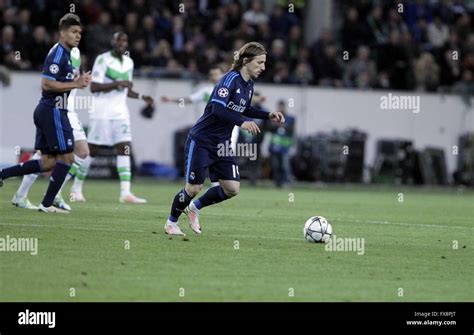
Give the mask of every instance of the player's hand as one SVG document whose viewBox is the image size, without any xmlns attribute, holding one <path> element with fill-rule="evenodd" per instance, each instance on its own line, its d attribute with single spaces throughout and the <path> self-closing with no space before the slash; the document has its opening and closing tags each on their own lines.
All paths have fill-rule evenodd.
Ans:
<svg viewBox="0 0 474 335">
<path fill-rule="evenodd" d="M 278 112 L 271 112 L 269 115 L 270 120 L 274 121 L 272 122 L 283 124 L 285 122 L 285 118 L 283 114 L 284 113 Z"/>
<path fill-rule="evenodd" d="M 133 83 L 127 80 L 123 80 L 121 81 L 117 81 L 117 84 L 119 88 L 127 88 L 131 89 L 133 87 Z"/>
<path fill-rule="evenodd" d="M 154 102 L 154 99 L 150 96 L 145 96 L 145 95 L 141 98 L 148 104 L 146 105 L 153 106 Z"/>
<path fill-rule="evenodd" d="M 83 72 L 82 75 L 79 76 L 76 81 L 78 88 L 83 88 L 87 87 L 90 83 L 92 79 L 91 72 L 89 71 L 87 72 Z"/>
<path fill-rule="evenodd" d="M 171 99 L 170 98 L 166 96 L 162 96 L 161 98 L 161 102 L 166 103 L 171 102 Z"/>
<path fill-rule="evenodd" d="M 257 124 L 253 121 L 246 121 L 242 123 L 241 128 L 242 128 L 248 131 L 252 134 L 254 135 L 261 132 Z"/>
</svg>

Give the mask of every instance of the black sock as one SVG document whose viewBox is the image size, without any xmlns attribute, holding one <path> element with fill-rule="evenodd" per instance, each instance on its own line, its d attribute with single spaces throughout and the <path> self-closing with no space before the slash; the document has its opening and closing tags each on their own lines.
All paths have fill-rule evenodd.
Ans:
<svg viewBox="0 0 474 335">
<path fill-rule="evenodd" d="M 194 202 L 194 204 L 198 209 L 224 201 L 230 198 L 226 196 L 221 186 L 215 186 L 213 187 L 208 189 L 205 194 L 200 197 L 199 199 Z"/>
<path fill-rule="evenodd" d="M 184 188 L 183 188 L 174 198 L 170 213 L 169 220 L 173 222 L 177 222 L 179 217 L 184 209 L 188 206 L 192 199 L 187 193 Z"/>
<path fill-rule="evenodd" d="M 61 161 L 57 161 L 55 166 L 51 174 L 50 180 L 47 191 L 42 201 L 42 205 L 46 207 L 50 207 L 53 203 L 55 197 L 63 184 L 66 177 L 71 166 Z"/>
<path fill-rule="evenodd" d="M 41 172 L 41 160 L 31 160 L 26 162 L 7 168 L 6 168 L 0 171 L 0 175 L 1 179 L 6 179 L 11 177 L 27 175 L 32 173 L 36 173 Z"/>
</svg>

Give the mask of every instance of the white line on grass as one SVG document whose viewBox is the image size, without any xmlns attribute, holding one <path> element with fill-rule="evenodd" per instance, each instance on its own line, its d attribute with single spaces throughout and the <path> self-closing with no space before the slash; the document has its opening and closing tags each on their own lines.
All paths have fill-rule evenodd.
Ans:
<svg viewBox="0 0 474 335">
<path fill-rule="evenodd" d="M 0 223 L 0 226 L 4 226 L 25 227 L 46 228 L 50 228 L 54 229 L 58 228 L 63 229 L 80 230 L 89 231 L 93 230 L 96 231 L 122 232 L 129 233 L 146 233 L 146 231 L 140 230 L 126 230 L 110 228 L 95 227 L 91 226 L 84 227 L 72 226 L 67 224 L 61 225 L 63 226 L 52 225 L 44 224 L 46 225 L 32 224 L 16 224 L 4 223 Z"/>
</svg>

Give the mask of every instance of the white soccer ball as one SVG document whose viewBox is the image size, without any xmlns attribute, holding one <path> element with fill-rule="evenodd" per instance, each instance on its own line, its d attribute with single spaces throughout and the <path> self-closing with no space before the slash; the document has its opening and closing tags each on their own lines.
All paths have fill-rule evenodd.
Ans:
<svg viewBox="0 0 474 335">
<path fill-rule="evenodd" d="M 320 216 L 313 216 L 306 221 L 303 229 L 304 237 L 307 241 L 314 243 L 324 243 L 328 242 L 332 234 L 332 226 L 324 217 Z"/>
</svg>

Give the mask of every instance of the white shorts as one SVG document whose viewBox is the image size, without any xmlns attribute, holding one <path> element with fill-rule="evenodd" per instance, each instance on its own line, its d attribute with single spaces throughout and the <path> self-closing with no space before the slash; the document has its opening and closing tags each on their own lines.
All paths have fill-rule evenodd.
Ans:
<svg viewBox="0 0 474 335">
<path fill-rule="evenodd" d="M 76 112 L 68 111 L 67 115 L 71 126 L 73 130 L 73 134 L 75 142 L 76 141 L 83 140 L 87 141 L 87 137 L 81 122 L 80 121 L 77 113 Z"/>
<path fill-rule="evenodd" d="M 132 139 L 131 134 L 130 123 L 130 119 L 117 119 L 113 120 L 103 119 L 91 119 L 89 124 L 90 128 L 88 133 L 89 143 L 99 145 L 103 145 L 110 146 L 115 145 L 119 143 L 126 142 L 130 142 Z"/>
</svg>

